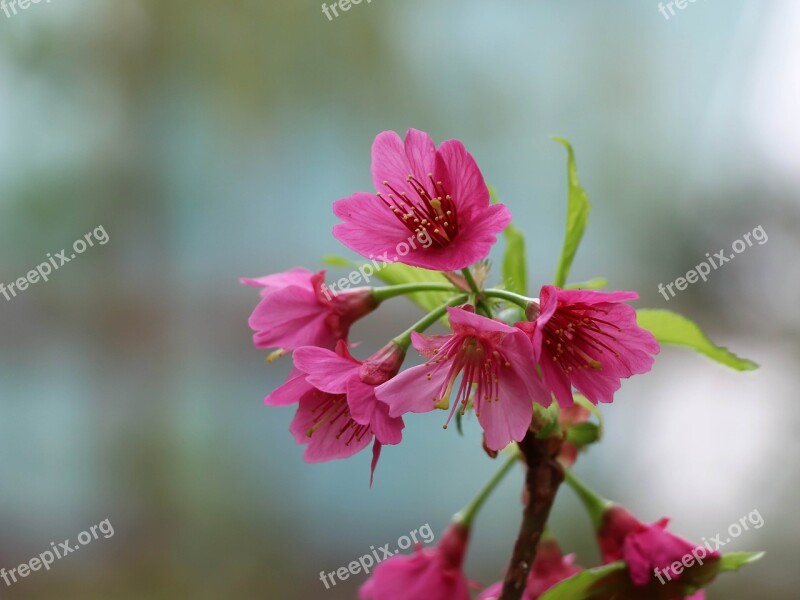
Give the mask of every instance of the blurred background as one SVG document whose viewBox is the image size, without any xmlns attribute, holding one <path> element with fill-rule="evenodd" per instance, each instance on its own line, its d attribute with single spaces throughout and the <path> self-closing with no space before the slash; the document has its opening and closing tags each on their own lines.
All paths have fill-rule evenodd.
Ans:
<svg viewBox="0 0 800 600">
<path fill-rule="evenodd" d="M 259 297 L 237 281 L 300 265 L 320 269 L 322 255 L 354 257 L 331 236 L 333 200 L 370 188 L 369 149 L 378 131 L 414 127 L 464 142 L 528 238 L 530 280 L 535 289 L 552 278 L 564 231 L 565 151 L 548 137 L 562 134 L 574 143 L 581 177 L 595 208 L 571 278 L 609 277 L 611 288 L 639 290 L 642 306 L 675 309 L 700 322 L 714 340 L 763 365 L 759 372 L 739 375 L 688 351 L 665 347 L 651 373 L 627 382 L 605 413 L 608 437 L 580 460 L 576 472 L 603 494 L 629 505 L 644 521 L 671 515 L 673 530 L 693 539 L 711 538 L 756 509 L 766 524 L 739 537 L 726 550 L 768 550 L 767 559 L 715 583 L 709 599 L 797 598 L 798 486 L 800 408 L 794 396 L 800 355 L 800 195 L 800 4 L 791 0 L 696 2 L 666 20 L 654 0 L 579 1 L 373 0 L 329 20 L 315 1 L 56 0 L 0 17 L 0 282 L 9 283 L 102 224 L 110 238 L 9 301 L 0 300 L 0 567 L 12 568 L 108 517 L 116 531 L 8 588 L 0 581 L 0 597 L 34 599 L 354 599 L 362 574 L 326 591 L 318 576 L 428 523 L 437 534 L 498 466 L 484 455 L 474 419 L 461 437 L 433 414 L 409 417 L 402 446 L 385 448 L 373 489 L 369 488 L 369 451 L 347 460 L 308 466 L 287 430 L 294 410 L 264 407 L 261 399 L 284 379 L 289 359 L 266 365 L 264 352 L 253 349 L 246 320 Z M 491 500 L 478 522 L 468 560 L 469 576 L 487 585 L 501 577 L 518 524 L 522 473 L 514 473 Z M 760 225 L 769 238 L 667 303 L 656 290 Z M 599 560 L 587 519 L 569 489 L 560 491 L 552 530 L 585 567 Z M 417 318 L 416 309 L 399 298 L 354 327 L 362 358 Z"/>
</svg>

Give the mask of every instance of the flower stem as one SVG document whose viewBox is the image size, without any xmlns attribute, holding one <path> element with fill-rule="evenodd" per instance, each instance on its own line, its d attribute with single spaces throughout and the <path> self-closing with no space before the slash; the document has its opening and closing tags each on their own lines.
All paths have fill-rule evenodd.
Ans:
<svg viewBox="0 0 800 600">
<path fill-rule="evenodd" d="M 458 292 L 458 290 L 448 283 L 423 282 L 417 283 L 409 283 L 382 287 L 373 289 L 373 298 L 378 302 L 401 295 L 405 295 L 416 292 L 427 291 Z"/>
<path fill-rule="evenodd" d="M 411 342 L 411 334 L 414 332 L 422 332 L 435 323 L 446 314 L 447 308 L 465 303 L 469 297 L 465 294 L 461 294 L 452 298 L 445 303 L 428 314 L 401 334 L 395 337 L 392 341 L 404 349 L 407 350 Z"/>
<path fill-rule="evenodd" d="M 564 470 L 556 459 L 561 447 L 561 437 L 537 438 L 535 431 L 529 431 L 519 445 L 528 467 L 525 485 L 525 505 L 523 511 L 523 518 L 505 578 L 499 600 L 520 600 L 524 592 L 529 574 L 536 555 L 536 549 L 541 539 L 558 489 L 564 478 Z"/>
<path fill-rule="evenodd" d="M 498 298 L 515 304 L 525 309 L 534 299 L 502 289 L 491 288 L 484 291 L 485 296 Z"/>
<path fill-rule="evenodd" d="M 515 444 L 512 454 L 486 484 L 476 497 L 463 509 L 454 516 L 452 520 L 468 528 L 471 527 L 473 520 L 482 507 L 485 502 L 511 469 L 519 463 L 520 453 L 518 448 Z"/>
<path fill-rule="evenodd" d="M 611 501 L 604 499 L 576 478 L 574 474 L 568 469 L 565 474 L 566 481 L 573 490 L 576 493 L 588 512 L 595 528 L 599 528 L 602 522 L 603 516 L 607 509 L 613 505 Z"/>
<path fill-rule="evenodd" d="M 480 288 L 479 288 L 469 267 L 462 269 L 462 274 L 469 285 L 471 290 L 476 294 L 480 293 Z"/>
</svg>

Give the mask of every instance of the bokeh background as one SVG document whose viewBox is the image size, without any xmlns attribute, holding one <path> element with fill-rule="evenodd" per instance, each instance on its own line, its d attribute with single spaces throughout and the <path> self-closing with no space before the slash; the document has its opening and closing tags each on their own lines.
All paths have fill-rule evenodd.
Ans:
<svg viewBox="0 0 800 600">
<path fill-rule="evenodd" d="M 237 280 L 298 266 L 320 267 L 322 255 L 353 256 L 332 238 L 331 201 L 370 187 L 369 147 L 376 132 L 413 127 L 465 142 L 527 236 L 532 285 L 549 282 L 558 256 L 566 214 L 564 152 L 548 136 L 565 135 L 576 147 L 581 177 L 594 205 L 590 226 L 572 273 L 575 281 L 606 275 L 615 289 L 638 289 L 641 306 L 676 309 L 699 321 L 714 339 L 763 365 L 757 373 L 739 374 L 679 349 L 665 348 L 651 374 L 626 382 L 613 405 L 604 408 L 608 438 L 582 458 L 576 471 L 603 493 L 627 504 L 645 520 L 671 515 L 675 530 L 693 539 L 712 537 L 755 509 L 766 524 L 741 536 L 728 549 L 766 549 L 767 559 L 713 585 L 709 599 L 797 598 L 798 427 L 800 162 L 800 3 L 790 0 L 699 0 L 667 21 L 655 1 L 373 0 L 329 21 L 314 1 L 53 0 L 0 19 L 0 282 L 9 283 L 101 224 L 111 237 L 9 302 L 0 297 L 0 566 L 11 568 L 108 517 L 116 532 L 13 586 L 0 585 L 0 597 L 34 599 L 353 599 L 362 574 L 326 591 L 318 577 L 429 522 L 436 535 L 497 466 L 481 452 L 479 429 L 470 421 L 462 438 L 433 414 L 410 417 L 402 446 L 385 449 L 374 488 L 368 489 L 369 453 L 323 465 L 305 465 L 287 430 L 293 409 L 266 409 L 260 400 L 286 376 L 287 359 L 267 366 L 245 323 L 258 295 Z M 521 472 L 504 483 L 479 520 L 467 564 L 470 577 L 487 584 L 500 578 L 518 522 Z M 769 238 L 667 303 L 656 290 L 761 224 Z M 569 490 L 563 489 L 554 514 L 553 531 L 584 566 L 598 560 L 587 519 Z M 414 308 L 398 298 L 354 329 L 363 357 L 418 316 Z"/>
</svg>

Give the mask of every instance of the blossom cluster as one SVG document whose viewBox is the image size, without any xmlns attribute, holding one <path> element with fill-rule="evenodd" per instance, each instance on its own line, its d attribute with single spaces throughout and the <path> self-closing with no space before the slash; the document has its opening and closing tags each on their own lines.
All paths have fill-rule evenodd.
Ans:
<svg viewBox="0 0 800 600">
<path fill-rule="evenodd" d="M 501 287 L 486 287 L 489 254 L 501 233 L 514 233 L 508 206 L 495 202 L 476 162 L 460 141 L 448 140 L 437 147 L 428 134 L 411 128 L 403 139 L 393 131 L 378 134 L 372 148 L 373 192 L 358 192 L 332 204 L 339 221 L 332 235 L 351 250 L 369 259 L 388 255 L 411 236 L 427 240 L 398 257 L 404 278 L 388 286 L 350 288 L 331 295 L 325 282 L 326 273 L 298 268 L 241 282 L 260 289 L 260 300 L 249 320 L 255 347 L 273 351 L 273 356 L 292 355 L 293 368 L 284 384 L 266 396 L 267 406 L 298 406 L 289 430 L 309 463 L 349 457 L 372 445 L 372 477 L 383 446 L 401 444 L 407 414 L 445 410 L 444 426 L 472 411 L 482 429 L 482 443 L 490 457 L 532 435 L 560 437 L 558 459 L 564 467 L 571 467 L 587 440 L 573 434 L 584 431 L 597 405 L 611 403 L 623 379 L 649 371 L 660 348 L 656 336 L 637 322 L 637 313 L 629 303 L 639 297 L 632 291 L 604 292 L 589 286 L 566 286 L 564 281 L 588 213 L 588 203 L 570 202 L 570 226 L 556 285 L 544 284 L 537 297 L 528 297 L 523 283 L 504 276 Z M 437 549 L 418 549 L 412 556 L 398 556 L 381 564 L 361 590 L 363 600 L 469 599 L 471 586 L 461 569 L 476 506 L 451 524 Z M 666 569 L 692 545 L 665 531 L 666 521 L 644 526 L 622 507 L 605 507 L 595 521 L 605 564 L 621 563 L 630 582 L 645 598 L 653 569 Z M 428 313 L 363 360 L 352 355 L 357 345 L 350 340 L 350 328 L 390 298 L 425 293 L 440 300 L 434 305 L 419 302 Z M 558 583 L 582 573 L 571 556 L 564 557 L 555 539 L 546 534 L 539 542 L 526 587 L 514 597 L 535 600 Z M 520 264 L 517 279 L 524 278 L 524 258 L 509 243 L 504 264 Z M 502 583 L 484 589 L 480 599 L 504 598 Z M 411 346 L 422 356 L 423 364 L 402 368 Z M 682 592 L 702 587 L 689 582 L 671 597 L 703 598 Z M 426 333 L 429 328 L 444 321 L 450 330 L 442 334 Z"/>
</svg>

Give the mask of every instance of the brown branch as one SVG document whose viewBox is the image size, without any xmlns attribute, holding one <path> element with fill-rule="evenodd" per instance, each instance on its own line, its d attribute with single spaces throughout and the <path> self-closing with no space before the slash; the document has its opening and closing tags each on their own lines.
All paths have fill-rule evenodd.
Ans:
<svg viewBox="0 0 800 600">
<path fill-rule="evenodd" d="M 560 437 L 537 439 L 536 434 L 530 431 L 519 445 L 528 466 L 525 485 L 523 518 L 503 585 L 499 600 L 520 600 L 523 594 L 539 541 L 545 526 L 558 489 L 564 478 L 564 472 L 556 457 L 559 452 L 562 442 Z"/>
</svg>

